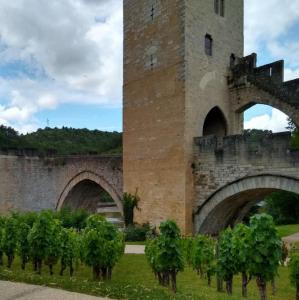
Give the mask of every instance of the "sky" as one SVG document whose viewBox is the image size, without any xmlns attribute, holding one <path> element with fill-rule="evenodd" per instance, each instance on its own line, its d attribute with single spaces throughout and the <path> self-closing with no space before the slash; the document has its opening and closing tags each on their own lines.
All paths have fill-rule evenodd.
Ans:
<svg viewBox="0 0 299 300">
<path fill-rule="evenodd" d="M 16 0 L 12 1 L 0 0 L 0 124 L 11 126 L 23 134 L 46 126 L 55 127 L 67 126 L 112 131 L 122 131 L 122 0 Z M 299 77 L 299 0 L 245 0 L 245 54 L 258 53 L 258 65 L 285 58 L 285 79 L 288 80 Z M 286 116 L 281 112 L 268 106 L 256 106 L 245 113 L 245 128 L 257 128 L 281 131 L 286 128 Z"/>
</svg>

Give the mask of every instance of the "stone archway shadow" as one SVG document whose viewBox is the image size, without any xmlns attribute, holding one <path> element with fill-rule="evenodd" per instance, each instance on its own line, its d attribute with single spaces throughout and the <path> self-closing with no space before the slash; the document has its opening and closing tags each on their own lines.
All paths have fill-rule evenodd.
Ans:
<svg viewBox="0 0 299 300">
<path fill-rule="evenodd" d="M 275 191 L 282 190 L 299 194 L 299 178 L 284 176 L 276 174 L 262 174 L 258 175 L 245 177 L 231 183 L 219 189 L 210 196 L 194 215 L 194 219 L 195 233 L 205 233 L 215 235 L 217 234 L 226 227 L 241 220 L 249 211 L 252 206 L 262 200 L 268 195 Z"/>
<path fill-rule="evenodd" d="M 102 188 L 111 196 L 118 208 L 122 215 L 123 213 L 123 206 L 121 198 L 122 196 L 118 194 L 112 186 L 102 177 L 95 173 L 91 171 L 84 171 L 79 173 L 70 180 L 65 187 L 60 195 L 56 206 L 56 210 L 60 210 L 62 208 L 65 201 L 70 192 L 71 192 L 73 188 L 81 182 L 88 180 L 97 184 Z"/>
</svg>

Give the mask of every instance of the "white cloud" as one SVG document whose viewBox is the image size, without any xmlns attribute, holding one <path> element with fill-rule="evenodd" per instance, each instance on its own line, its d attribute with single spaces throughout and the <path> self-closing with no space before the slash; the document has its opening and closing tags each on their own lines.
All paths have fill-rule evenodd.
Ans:
<svg viewBox="0 0 299 300">
<path fill-rule="evenodd" d="M 263 44 L 267 44 L 286 34 L 291 27 L 298 21 L 299 15 L 299 0 L 269 0 L 265 1 L 255 0 L 245 0 L 245 35 L 246 39 L 245 46 L 247 54 L 254 52 L 258 52 Z"/>
<path fill-rule="evenodd" d="M 22 62 L 22 68 L 13 76 L 0 76 L 0 123 L 11 124 L 19 128 L 35 128 L 37 124 L 34 117 L 37 112 L 47 109 L 54 109 L 63 103 L 77 103 L 121 106 L 122 95 L 122 0 L 22 0 L 14 1 L 0 0 L 0 68 L 5 68 L 6 64 Z M 255 0 L 245 0 L 245 36 L 246 54 L 253 52 L 258 52 L 266 47 L 273 57 L 278 59 L 286 58 L 288 63 L 285 73 L 286 79 L 292 79 L 299 76 L 299 47 L 298 42 L 282 39 L 288 31 L 299 20 L 299 0 L 269 0 L 265 1 Z"/>
<path fill-rule="evenodd" d="M 42 109 L 55 109 L 57 106 L 57 100 L 55 96 L 48 94 L 40 97 L 37 102 L 39 107 Z"/>
<path fill-rule="evenodd" d="M 255 129 L 270 130 L 274 132 L 281 132 L 286 131 L 286 128 L 288 124 L 288 119 L 287 115 L 286 115 L 280 111 L 274 108 L 272 110 L 272 114 L 270 115 L 266 114 L 254 117 L 249 120 L 244 122 L 244 129 Z"/>
<path fill-rule="evenodd" d="M 12 1 L 0 0 L 0 68 L 7 68 L 7 64 L 18 64 L 22 66 L 11 76 L 0 76 L 0 100 L 2 110 L 0 114 L 0 121 L 19 124 L 20 120 L 30 122 L 36 112 L 45 109 L 53 109 L 63 103 L 95 103 L 105 105 L 121 106 L 122 97 L 122 0 L 116 0 L 24 0 Z"/>
</svg>

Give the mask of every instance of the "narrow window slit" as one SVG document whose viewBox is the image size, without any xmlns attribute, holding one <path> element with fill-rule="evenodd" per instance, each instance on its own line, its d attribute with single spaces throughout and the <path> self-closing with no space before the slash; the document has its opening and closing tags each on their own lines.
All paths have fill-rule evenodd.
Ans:
<svg viewBox="0 0 299 300">
<path fill-rule="evenodd" d="M 151 20 L 154 20 L 155 13 L 155 9 L 154 5 L 152 5 L 151 12 Z"/>
<path fill-rule="evenodd" d="M 212 51 L 213 44 L 213 40 L 211 35 L 207 34 L 206 33 L 205 40 L 205 52 L 208 56 L 212 56 L 213 50 Z"/>
</svg>

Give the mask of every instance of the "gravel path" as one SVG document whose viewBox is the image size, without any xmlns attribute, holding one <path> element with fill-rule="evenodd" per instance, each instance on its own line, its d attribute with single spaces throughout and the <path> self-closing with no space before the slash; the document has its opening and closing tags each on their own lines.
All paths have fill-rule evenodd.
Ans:
<svg viewBox="0 0 299 300">
<path fill-rule="evenodd" d="M 4 281 L 0 281 L 0 300 L 105 300 L 110 300 L 107 298 L 103 298 L 85 295 L 66 291 L 57 289 L 50 288 L 42 286 L 38 286 L 20 283 L 10 282 Z"/>
<path fill-rule="evenodd" d="M 299 233 L 295 233 L 295 234 L 282 238 L 282 240 L 289 246 L 287 247 L 291 247 L 294 243 L 299 242 Z"/>
<path fill-rule="evenodd" d="M 143 245 L 126 245 L 125 249 L 125 253 L 128 254 L 144 254 L 145 246 Z"/>
</svg>

